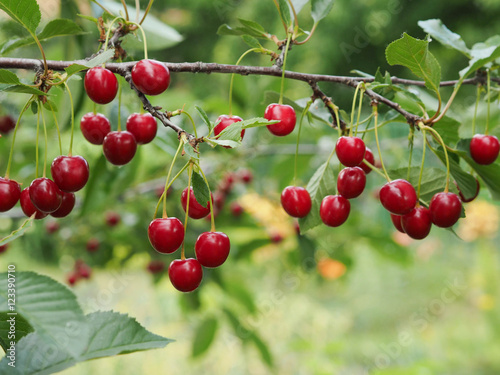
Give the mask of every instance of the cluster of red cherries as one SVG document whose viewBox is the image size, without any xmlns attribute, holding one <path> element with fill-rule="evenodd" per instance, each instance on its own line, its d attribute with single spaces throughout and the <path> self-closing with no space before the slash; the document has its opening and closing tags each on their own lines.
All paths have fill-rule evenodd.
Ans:
<svg viewBox="0 0 500 375">
<path fill-rule="evenodd" d="M 83 279 L 89 279 L 92 273 L 92 270 L 83 260 L 79 259 L 75 261 L 74 268 L 67 276 L 67 281 L 70 286 L 74 286 L 77 282 Z"/>
</svg>

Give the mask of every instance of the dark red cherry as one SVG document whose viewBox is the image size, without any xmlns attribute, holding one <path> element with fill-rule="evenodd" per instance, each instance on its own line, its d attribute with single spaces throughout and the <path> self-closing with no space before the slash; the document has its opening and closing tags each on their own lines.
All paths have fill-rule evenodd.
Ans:
<svg viewBox="0 0 500 375">
<path fill-rule="evenodd" d="M 230 206 L 230 209 L 233 216 L 238 217 L 242 215 L 244 211 L 243 207 L 237 202 L 232 202 Z"/>
<path fill-rule="evenodd" d="M 6 135 L 11 132 L 15 128 L 16 124 L 16 121 L 9 115 L 3 115 L 5 116 L 0 116 L 0 134 Z"/>
<path fill-rule="evenodd" d="M 144 94 L 149 95 L 158 95 L 164 92 L 168 87 L 170 83 L 170 73 L 168 68 L 163 64 L 157 61 L 144 59 L 135 64 L 131 72 L 132 81 L 138 90 Z"/>
<path fill-rule="evenodd" d="M 331 195 L 324 197 L 320 206 L 320 215 L 322 222 L 328 226 L 337 227 L 343 224 L 347 219 L 349 215 L 350 209 L 350 205 L 349 201 L 345 198 L 339 195 Z"/>
<path fill-rule="evenodd" d="M 460 217 L 462 208 L 462 204 L 458 196 L 453 193 L 448 193 L 442 192 L 434 195 L 430 202 L 429 207 L 431 218 L 433 224 L 439 227 L 446 228 L 453 226 L 457 222 Z"/>
<path fill-rule="evenodd" d="M 106 158 L 109 162 L 115 165 L 122 165 L 126 164 L 132 160 L 136 152 L 137 146 L 136 141 L 134 137 L 131 132 L 125 131 L 113 131 L 108 134 L 104 139 L 103 146 L 103 151 Z"/>
<path fill-rule="evenodd" d="M 288 186 L 282 191 L 281 198 L 281 204 L 284 209 L 290 216 L 298 218 L 302 218 L 308 215 L 311 209 L 312 204 L 309 192 L 305 188 L 296 186 Z"/>
<path fill-rule="evenodd" d="M 8 247 L 9 247 L 9 243 L 7 243 L 3 245 L 0 245 L 0 254 L 1 254 L 7 251 Z"/>
<path fill-rule="evenodd" d="M 274 135 L 279 136 L 285 136 L 289 134 L 294 130 L 296 122 L 296 114 L 294 108 L 288 105 L 278 104 L 274 103 L 267 106 L 264 116 L 268 121 L 275 120 L 280 120 L 280 122 L 271 125 L 267 125 L 268 130 Z"/>
<path fill-rule="evenodd" d="M 0 212 L 4 212 L 8 211 L 16 205 L 20 198 L 21 194 L 21 190 L 20 185 L 16 181 L 0 177 Z"/>
<path fill-rule="evenodd" d="M 218 136 L 221 132 L 232 124 L 234 123 L 243 121 L 244 120 L 240 117 L 238 116 L 234 116 L 222 115 L 217 118 L 216 123 L 219 123 L 215 126 L 214 131 L 214 136 Z M 245 133 L 245 129 L 244 128 L 241 132 L 241 139 L 243 139 Z M 225 148 L 231 148 L 228 146 L 222 146 Z"/>
<path fill-rule="evenodd" d="M 279 233 L 275 232 L 270 235 L 270 238 L 271 242 L 276 244 L 281 243 L 284 239 L 283 235 Z"/>
<path fill-rule="evenodd" d="M 62 202 L 60 207 L 55 211 L 50 214 L 52 217 L 59 218 L 65 217 L 71 213 L 75 205 L 75 195 L 74 193 L 62 192 Z"/>
<path fill-rule="evenodd" d="M 136 140 L 137 144 L 146 144 L 151 142 L 155 138 L 157 131 L 157 122 L 155 118 L 149 113 L 140 114 L 138 113 L 134 113 L 129 116 L 127 120 L 126 125 L 127 131 L 133 134 Z"/>
<path fill-rule="evenodd" d="M 184 227 L 181 221 L 173 216 L 168 218 L 161 218 L 155 219 L 149 224 L 148 233 L 149 240 L 153 248 L 160 253 L 174 253 L 182 244 L 185 236 Z"/>
<path fill-rule="evenodd" d="M 489 135 L 475 134 L 470 143 L 470 152 L 473 160 L 477 163 L 483 165 L 488 165 L 493 163 L 497 158 L 499 154 L 500 150 L 500 145 L 499 141 L 496 136 Z"/>
<path fill-rule="evenodd" d="M 195 244 L 195 248 L 196 258 L 202 266 L 209 268 L 214 268 L 223 264 L 229 255 L 230 249 L 230 241 L 227 235 L 222 232 L 203 232 L 198 238 Z"/>
<path fill-rule="evenodd" d="M 111 130 L 110 122 L 105 116 L 99 113 L 96 114 L 92 113 L 87 113 L 82 117 L 81 121 L 80 126 L 82 133 L 88 142 L 89 141 L 91 144 L 100 145 L 103 143 L 105 137 Z"/>
<path fill-rule="evenodd" d="M 384 208 L 388 210 L 391 213 L 398 215 L 403 215 L 412 211 L 417 202 L 417 196 L 414 188 L 407 180 L 398 179 L 387 183 L 380 189 L 379 196 L 381 202 Z"/>
<path fill-rule="evenodd" d="M 152 260 L 148 263 L 147 268 L 147 269 L 150 273 L 155 274 L 157 274 L 163 272 L 165 268 L 165 264 L 163 261 L 159 260 Z"/>
<path fill-rule="evenodd" d="M 46 213 L 50 213 L 55 211 L 61 206 L 62 200 L 62 193 L 58 186 L 55 183 L 55 182 L 47 178 L 41 177 L 43 178 L 38 178 L 32 181 L 30 185 L 29 192 L 30 198 L 36 208 L 41 211 Z"/>
<path fill-rule="evenodd" d="M 86 248 L 88 252 L 94 252 L 98 250 L 100 246 L 100 241 L 96 238 L 91 238 L 87 241 L 86 246 Z"/>
<path fill-rule="evenodd" d="M 208 201 L 206 202 L 206 206 L 203 206 L 199 203 L 196 200 L 193 189 L 194 188 L 190 187 L 189 206 L 189 211 L 188 216 L 194 219 L 200 219 L 206 216 L 210 213 L 210 205 Z M 187 193 L 187 186 L 183 191 L 181 195 L 181 203 L 184 210 L 186 212 L 188 194 Z M 213 201 L 213 196 L 212 199 Z"/>
<path fill-rule="evenodd" d="M 247 169 L 240 170 L 238 174 L 244 184 L 248 184 L 251 183 L 253 179 L 253 175 L 251 171 Z"/>
<path fill-rule="evenodd" d="M 455 186 L 456 186 L 459 193 L 460 198 L 463 203 L 468 203 L 476 199 L 480 191 L 480 184 L 477 178 L 475 178 L 476 184 L 476 190 L 473 196 L 469 197 L 465 197 L 456 182 L 454 182 Z"/>
<path fill-rule="evenodd" d="M 116 96 L 118 89 L 118 82 L 116 76 L 108 69 L 100 67 L 95 67 L 88 70 L 84 79 L 84 86 L 88 96 L 93 101 L 99 104 L 106 104 L 112 101 Z"/>
<path fill-rule="evenodd" d="M 336 147 L 336 153 L 339 160 L 342 164 L 348 167 L 353 167 L 357 166 L 362 163 L 364 157 L 366 152 L 366 147 L 364 142 L 361 138 L 357 137 L 352 137 L 342 136 L 337 140 Z"/>
<path fill-rule="evenodd" d="M 424 207 L 416 207 L 409 213 L 404 215 L 401 220 L 402 226 L 406 234 L 410 237 L 418 240 L 423 239 L 428 236 L 431 230 L 432 224 L 430 210 Z"/>
<path fill-rule="evenodd" d="M 69 192 L 75 192 L 83 188 L 87 182 L 89 177 L 89 166 L 86 160 L 80 156 L 60 156 L 55 158 L 51 166 L 51 172 L 53 180 L 62 191 Z"/>
<path fill-rule="evenodd" d="M 358 197 L 364 190 L 366 183 L 366 177 L 365 173 L 362 168 L 358 167 L 346 167 L 340 171 L 337 181 L 337 185 L 338 193 L 344 197 L 350 199 Z"/>
<path fill-rule="evenodd" d="M 191 258 L 186 259 L 178 259 L 173 261 L 170 265 L 168 271 L 169 277 L 172 284 L 176 289 L 182 292 L 192 292 L 198 287 L 202 280 L 203 276 L 203 272 L 202 268 L 200 264 L 197 259 Z"/>
<path fill-rule="evenodd" d="M 402 225 L 402 216 L 400 215 L 396 215 L 391 213 L 390 215 L 392 223 L 397 230 L 402 233 L 405 233 L 405 231 Z"/>
<path fill-rule="evenodd" d="M 70 286 L 74 286 L 79 279 L 80 279 L 80 275 L 75 271 L 72 271 L 67 277 L 67 281 Z"/>
<path fill-rule="evenodd" d="M 121 217 L 119 213 L 112 211 L 108 211 L 105 215 L 105 220 L 106 224 L 110 227 L 113 227 L 119 224 L 121 220 Z"/>
<path fill-rule="evenodd" d="M 375 159 L 373 154 L 371 150 L 367 146 L 366 149 L 364 159 L 371 164 L 375 166 Z M 360 169 L 361 167 L 365 173 L 365 174 L 369 174 L 372 170 L 364 161 L 359 165 Z"/>
<path fill-rule="evenodd" d="M 56 221 L 50 221 L 46 223 L 45 228 L 48 234 L 52 234 L 58 231 L 60 227 L 59 223 Z"/>
<path fill-rule="evenodd" d="M 35 218 L 37 220 L 45 218 L 48 214 L 40 211 L 34 206 L 30 198 L 29 189 L 29 187 L 22 190 L 20 198 L 20 204 L 23 212 L 27 217 L 31 217 L 32 215 L 36 213 Z"/>
</svg>

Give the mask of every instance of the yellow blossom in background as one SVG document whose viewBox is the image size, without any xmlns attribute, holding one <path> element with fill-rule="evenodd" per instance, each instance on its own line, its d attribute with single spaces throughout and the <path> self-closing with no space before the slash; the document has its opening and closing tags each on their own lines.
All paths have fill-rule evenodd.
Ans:
<svg viewBox="0 0 500 375">
<path fill-rule="evenodd" d="M 466 208 L 466 218 L 459 221 L 458 235 L 464 240 L 470 242 L 483 237 L 490 238 L 495 237 L 498 232 L 499 226 L 499 213 L 497 207 L 483 200 L 477 200 L 468 204 Z"/>
</svg>

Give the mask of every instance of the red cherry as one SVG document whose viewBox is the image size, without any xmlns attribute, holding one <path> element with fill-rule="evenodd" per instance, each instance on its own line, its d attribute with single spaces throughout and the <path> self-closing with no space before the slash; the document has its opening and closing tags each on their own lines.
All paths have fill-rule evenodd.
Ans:
<svg viewBox="0 0 500 375">
<path fill-rule="evenodd" d="M 278 104 L 274 103 L 267 106 L 264 116 L 268 121 L 275 120 L 280 120 L 280 122 L 271 125 L 267 125 L 268 130 L 274 135 L 279 136 L 285 136 L 291 133 L 294 129 L 296 122 L 296 114 L 294 108 L 288 105 Z"/>
<path fill-rule="evenodd" d="M 232 124 L 234 123 L 243 121 L 244 120 L 240 117 L 238 116 L 234 116 L 222 115 L 217 118 L 216 123 L 219 123 L 215 126 L 214 131 L 214 136 L 218 136 L 221 132 Z M 241 132 L 241 139 L 243 139 L 245 133 L 245 129 L 244 128 Z M 228 146 L 222 146 L 225 148 L 231 148 Z"/>
<path fill-rule="evenodd" d="M 9 115 L 3 115 L 5 116 L 0 116 L 0 134 L 6 135 L 11 132 L 15 128 L 16 124 L 16 121 Z"/>
<path fill-rule="evenodd" d="M 22 190 L 20 198 L 20 203 L 22 210 L 27 217 L 31 217 L 32 215 L 36 213 L 35 217 L 36 221 L 42 219 L 48 215 L 49 214 L 38 210 L 33 204 L 30 198 L 29 189 L 29 187 Z"/>
<path fill-rule="evenodd" d="M 103 143 L 105 137 L 111 130 L 110 122 L 105 116 L 99 113 L 96 114 L 92 113 L 87 113 L 82 117 L 81 121 L 80 126 L 82 133 L 88 142 L 89 141 L 91 144 L 100 145 Z"/>
<path fill-rule="evenodd" d="M 52 234 L 58 231 L 60 226 L 58 222 L 56 221 L 50 221 L 46 223 L 45 228 L 48 234 Z"/>
<path fill-rule="evenodd" d="M 73 193 L 62 192 L 62 202 L 60 207 L 55 211 L 50 214 L 52 217 L 59 218 L 65 217 L 71 213 L 75 205 L 75 194 Z"/>
<path fill-rule="evenodd" d="M 242 215 L 244 211 L 243 207 L 237 202 L 232 202 L 230 206 L 230 209 L 233 216 L 238 217 Z"/>
<path fill-rule="evenodd" d="M 118 89 L 118 82 L 116 76 L 108 69 L 100 67 L 95 67 L 88 70 L 84 79 L 84 86 L 88 96 L 93 101 L 99 104 L 106 104 L 112 101 L 116 96 Z"/>
<path fill-rule="evenodd" d="M 405 231 L 402 225 L 402 216 L 400 215 L 396 215 L 391 213 L 390 215 L 392 223 L 397 230 L 402 233 L 405 233 Z"/>
<path fill-rule="evenodd" d="M 148 263 L 147 268 L 147 269 L 150 273 L 155 274 L 162 273 L 165 268 L 165 264 L 163 261 L 159 260 L 152 260 Z"/>
<path fill-rule="evenodd" d="M 174 217 L 167 218 L 155 219 L 149 224 L 148 233 L 149 240 L 152 246 L 157 252 L 165 254 L 166 253 L 174 253 L 182 244 L 185 236 L 184 227 L 181 221 Z"/>
<path fill-rule="evenodd" d="M 473 160 L 477 163 L 483 165 L 488 165 L 493 163 L 497 158 L 499 154 L 500 150 L 500 145 L 499 141 L 496 136 L 489 135 L 475 134 L 470 143 L 470 152 Z"/>
<path fill-rule="evenodd" d="M 373 154 L 371 150 L 367 147 L 366 148 L 364 159 L 371 164 L 375 166 L 375 159 Z M 365 173 L 365 174 L 369 174 L 372 170 L 364 161 L 359 165 L 360 169 L 361 167 Z"/>
<path fill-rule="evenodd" d="M 281 243 L 284 239 L 284 237 L 279 233 L 272 233 L 270 236 L 270 238 L 271 242 L 276 244 Z"/>
<path fill-rule="evenodd" d="M 362 168 L 358 167 L 347 167 L 342 169 L 338 176 L 337 185 L 338 193 L 344 197 L 348 199 L 355 198 L 359 196 L 364 190 L 366 183 L 366 177 L 365 173 Z"/>
<path fill-rule="evenodd" d="M 251 171 L 247 169 L 244 169 L 239 172 L 239 176 L 244 184 L 248 184 L 252 182 L 253 178 L 253 175 Z"/>
<path fill-rule="evenodd" d="M 339 195 L 331 195 L 324 197 L 320 206 L 320 215 L 322 222 L 328 226 L 337 227 L 343 224 L 347 219 L 349 215 L 350 209 L 350 205 L 349 201 L 345 198 Z"/>
<path fill-rule="evenodd" d="M 461 201 L 457 195 L 453 193 L 448 193 L 442 192 L 434 195 L 430 202 L 429 207 L 431 218 L 433 224 L 439 227 L 446 228 L 453 226 L 458 220 L 460 218 L 462 207 Z"/>
<path fill-rule="evenodd" d="M 194 219 L 200 219 L 206 216 L 210 213 L 210 205 L 208 201 L 206 202 L 206 206 L 203 206 L 199 203 L 196 200 L 193 189 L 194 188 L 190 187 L 190 191 L 189 202 L 190 203 L 188 216 Z M 188 193 L 187 195 L 187 186 L 183 191 L 181 195 L 181 204 L 185 212 L 186 210 Z M 213 202 L 213 196 L 212 199 Z"/>
<path fill-rule="evenodd" d="M 92 271 L 92 269 L 86 264 L 82 262 L 80 262 L 76 264 L 76 270 L 75 270 L 81 278 L 89 279 L 91 275 Z"/>
<path fill-rule="evenodd" d="M 157 122 L 155 118 L 149 113 L 140 114 L 138 113 L 134 113 L 129 116 L 126 123 L 126 127 L 129 132 L 133 134 L 136 140 L 137 144 L 146 144 L 151 142 L 155 138 L 157 131 Z"/>
<path fill-rule="evenodd" d="M 137 145 L 136 141 L 134 137 L 131 132 L 125 131 L 113 131 L 108 134 L 104 139 L 103 144 L 103 151 L 106 158 L 109 162 L 115 165 L 122 165 L 126 164 L 131 161 L 135 154 L 136 153 Z"/>
<path fill-rule="evenodd" d="M 87 182 L 89 177 L 89 166 L 86 160 L 80 156 L 60 156 L 55 158 L 51 166 L 51 172 L 53 180 L 62 191 L 69 192 L 75 192 L 83 188 Z"/>
<path fill-rule="evenodd" d="M 55 211 L 61 206 L 62 200 L 62 193 L 58 186 L 55 183 L 55 182 L 47 178 L 38 178 L 32 181 L 30 185 L 29 192 L 30 198 L 36 208 L 41 211 L 46 213 L 50 213 Z"/>
<path fill-rule="evenodd" d="M 72 272 L 68 275 L 67 280 L 67 281 L 70 286 L 74 286 L 79 279 L 80 279 L 80 275 L 76 272 Z"/>
<path fill-rule="evenodd" d="M 281 198 L 281 204 L 284 209 L 290 216 L 298 218 L 302 218 L 308 215 L 311 209 L 312 204 L 309 192 L 305 188 L 301 187 L 293 186 L 288 186 L 282 191 Z"/>
<path fill-rule="evenodd" d="M 115 226 L 121 221 L 121 215 L 115 212 L 109 211 L 110 212 L 106 212 L 105 217 L 106 224 L 110 227 L 114 227 Z"/>
<path fill-rule="evenodd" d="M 20 198 L 21 194 L 21 190 L 20 185 L 16 181 L 0 177 L 0 212 L 4 212 L 8 211 L 16 205 Z"/>
<path fill-rule="evenodd" d="M 407 180 L 398 179 L 387 183 L 380 189 L 379 196 L 381 202 L 384 208 L 388 210 L 391 213 L 398 215 L 403 215 L 411 212 L 417 203 L 417 196 L 414 188 Z"/>
<path fill-rule="evenodd" d="M 198 287 L 202 280 L 203 276 L 203 272 L 202 268 L 200 264 L 197 259 L 191 258 L 186 259 L 178 259 L 173 261 L 170 265 L 168 271 L 169 277 L 172 284 L 176 289 L 182 292 L 192 292 Z"/>
<path fill-rule="evenodd" d="M 465 197 L 456 182 L 454 182 L 455 186 L 456 186 L 459 193 L 460 198 L 463 203 L 468 203 L 476 199 L 480 191 L 480 184 L 478 180 L 479 179 L 475 179 L 476 183 L 476 190 L 473 196 L 469 197 Z"/>
<path fill-rule="evenodd" d="M 336 147 L 336 153 L 339 160 L 342 164 L 348 167 L 353 167 L 358 166 L 362 162 L 366 152 L 366 147 L 363 140 L 358 137 L 350 137 L 342 136 L 337 140 Z"/>
<path fill-rule="evenodd" d="M 1 254 L 7 251 L 8 247 L 9 247 L 9 243 L 7 243 L 3 245 L 0 245 L 0 254 Z"/>
<path fill-rule="evenodd" d="M 406 234 L 411 238 L 419 240 L 427 237 L 430 232 L 432 224 L 430 210 L 424 207 L 416 207 L 409 213 L 403 216 L 401 220 L 402 226 Z"/>
<path fill-rule="evenodd" d="M 209 268 L 214 268 L 223 264 L 229 255 L 230 249 L 230 241 L 227 235 L 222 232 L 203 232 L 198 238 L 195 244 L 195 248 L 196 258 L 202 266 Z"/>
<path fill-rule="evenodd" d="M 100 241 L 96 238 L 91 238 L 87 241 L 86 248 L 88 252 L 94 252 L 98 250 L 100 246 Z"/>
<path fill-rule="evenodd" d="M 170 83 L 170 73 L 168 68 L 160 62 L 153 60 L 148 60 L 144 59 L 135 64 L 131 72 L 132 81 L 138 90 L 144 94 L 149 95 L 158 95 L 164 92 L 168 87 Z"/>
</svg>

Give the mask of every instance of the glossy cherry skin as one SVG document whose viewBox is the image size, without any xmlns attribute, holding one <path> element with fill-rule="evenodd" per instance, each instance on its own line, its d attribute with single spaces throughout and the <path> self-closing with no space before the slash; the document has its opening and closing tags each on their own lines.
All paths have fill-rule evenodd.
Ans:
<svg viewBox="0 0 500 375">
<path fill-rule="evenodd" d="M 170 83 L 170 73 L 168 68 L 160 62 L 154 60 L 144 59 L 135 64 L 131 72 L 132 81 L 139 91 L 147 95 L 158 95 L 164 92 L 168 87 Z"/>
<path fill-rule="evenodd" d="M 21 194 L 21 190 L 20 185 L 16 181 L 0 177 L 0 212 L 4 212 L 8 211 L 16 205 L 20 198 Z"/>
<path fill-rule="evenodd" d="M 397 230 L 402 233 L 405 233 L 405 231 L 402 225 L 402 217 L 404 216 L 399 215 L 395 215 L 391 213 L 390 215 L 392 223 Z"/>
<path fill-rule="evenodd" d="M 81 118 L 80 126 L 82 133 L 88 142 L 89 141 L 91 144 L 100 145 L 103 143 L 105 137 L 111 130 L 110 122 L 105 116 L 99 113 L 95 114 L 91 113 L 87 113 Z"/>
<path fill-rule="evenodd" d="M 199 203 L 196 200 L 193 189 L 194 188 L 190 187 L 189 206 L 189 211 L 188 216 L 194 219 L 200 219 L 206 216 L 210 213 L 210 205 L 208 201 L 206 202 L 206 206 L 203 206 Z M 181 195 L 181 203 L 184 210 L 186 212 L 188 194 L 187 193 L 187 186 L 183 191 Z M 213 196 L 212 199 L 213 201 Z"/>
<path fill-rule="evenodd" d="M 50 213 L 55 211 L 61 206 L 62 200 L 62 193 L 58 186 L 55 183 L 55 182 L 47 178 L 38 178 L 32 181 L 30 185 L 29 192 L 30 198 L 36 208 L 41 211 L 46 213 Z"/>
<path fill-rule="evenodd" d="M 0 134 L 6 135 L 12 131 L 15 127 L 16 125 L 16 121 L 9 115 L 3 115 L 5 116 L 0 116 Z"/>
<path fill-rule="evenodd" d="M 62 191 L 69 192 L 75 192 L 82 189 L 87 183 L 89 176 L 89 166 L 86 160 L 80 156 L 59 156 L 53 160 L 51 167 L 51 172 L 53 180 Z"/>
<path fill-rule="evenodd" d="M 232 124 L 234 123 L 243 121 L 244 120 L 240 117 L 238 116 L 234 116 L 222 115 L 217 118 L 216 123 L 219 123 L 215 126 L 214 131 L 214 136 L 218 136 L 221 132 Z M 241 139 L 243 139 L 245 133 L 245 129 L 244 128 L 241 132 Z M 231 148 L 228 146 L 222 146 L 225 148 Z"/>
<path fill-rule="evenodd" d="M 358 197 L 364 190 L 366 183 L 366 177 L 365 173 L 362 168 L 358 167 L 346 167 L 340 171 L 337 180 L 337 185 L 338 193 L 344 197 L 350 199 Z"/>
<path fill-rule="evenodd" d="M 414 188 L 407 180 L 398 179 L 387 183 L 380 189 L 379 196 L 380 201 L 385 209 L 394 214 L 399 215 L 403 215 L 412 211 L 417 202 L 417 196 Z"/>
<path fill-rule="evenodd" d="M 112 131 L 104 138 L 103 147 L 103 151 L 106 158 L 109 162 L 115 165 L 125 165 L 133 159 L 137 149 L 137 144 L 133 134 L 127 131 Z"/>
<path fill-rule="evenodd" d="M 456 186 L 459 193 L 460 200 L 464 203 L 468 203 L 476 199 L 480 191 L 480 184 L 478 180 L 479 179 L 475 179 L 476 183 L 476 190 L 473 196 L 471 197 L 465 197 L 456 182 L 454 182 L 455 186 Z"/>
<path fill-rule="evenodd" d="M 418 240 L 423 239 L 428 236 L 431 230 L 432 224 L 430 210 L 424 207 L 415 207 L 409 214 L 403 215 L 401 220 L 402 226 L 406 234 L 410 237 Z"/>
<path fill-rule="evenodd" d="M 149 113 L 140 114 L 138 113 L 134 113 L 129 116 L 126 123 L 126 127 L 127 131 L 133 134 L 136 140 L 137 144 L 146 144 L 151 142 L 155 138 L 157 131 L 157 122 L 155 118 Z"/>
<path fill-rule="evenodd" d="M 373 165 L 375 165 L 375 159 L 373 154 L 371 150 L 367 146 L 366 149 L 364 159 L 368 162 Z M 373 171 L 372 170 L 364 161 L 358 166 L 366 173 L 364 174 L 368 174 Z"/>
<path fill-rule="evenodd" d="M 183 243 L 185 234 L 183 225 L 181 221 L 173 216 L 168 218 L 161 218 L 155 219 L 149 224 L 148 233 L 149 240 L 153 248 L 158 252 L 164 254 L 174 253 Z"/>
<path fill-rule="evenodd" d="M 183 260 L 179 259 L 173 261 L 170 265 L 168 271 L 169 277 L 172 284 L 176 289 L 182 292 L 191 292 L 195 290 L 200 284 L 202 280 L 203 276 L 203 271 L 200 263 L 196 259 L 192 258 L 188 258 Z"/>
<path fill-rule="evenodd" d="M 30 198 L 29 189 L 29 187 L 22 190 L 20 200 L 20 204 L 23 212 L 27 217 L 31 217 L 32 215 L 36 213 L 35 217 L 36 221 L 44 218 L 49 214 L 38 210 L 33 204 Z"/>
<path fill-rule="evenodd" d="M 274 103 L 267 106 L 265 111 L 264 116 L 267 120 L 280 120 L 280 122 L 271 125 L 267 125 L 268 130 L 274 135 L 279 136 L 285 136 L 289 134 L 294 130 L 296 123 L 296 114 L 294 108 L 288 105 L 278 104 Z"/>
<path fill-rule="evenodd" d="M 84 87 L 90 99 L 96 103 L 101 104 L 106 104 L 112 101 L 116 96 L 118 89 L 118 82 L 116 76 L 108 69 L 100 67 L 95 67 L 88 70 L 84 79 Z"/>
<path fill-rule="evenodd" d="M 65 217 L 71 213 L 75 205 L 75 195 L 74 193 L 62 192 L 62 202 L 60 207 L 55 211 L 50 214 L 52 216 L 56 218 L 60 218 Z"/>
<path fill-rule="evenodd" d="M 446 228 L 453 226 L 457 222 L 460 217 L 462 208 L 462 204 L 458 196 L 453 193 L 448 193 L 442 192 L 434 195 L 430 202 L 429 207 L 431 218 L 433 224 L 439 227 Z"/>
<path fill-rule="evenodd" d="M 209 268 L 214 268 L 223 264 L 226 260 L 230 251 L 230 241 L 227 235 L 222 232 L 203 232 L 198 238 L 195 244 L 195 248 L 196 258 L 202 266 Z"/>
<path fill-rule="evenodd" d="M 365 143 L 361 138 L 357 137 L 352 137 L 342 136 L 337 140 L 336 147 L 336 153 L 339 160 L 342 164 L 348 167 L 353 167 L 357 166 L 362 163 L 365 155 L 366 149 Z"/>
<path fill-rule="evenodd" d="M 499 141 L 497 137 L 492 135 L 475 134 L 470 143 L 470 152 L 473 160 L 477 163 L 483 165 L 488 165 L 493 163 L 497 158 L 499 154 L 500 150 L 500 145 Z"/>
<path fill-rule="evenodd" d="M 311 209 L 312 204 L 309 192 L 305 188 L 296 186 L 288 186 L 282 191 L 281 198 L 281 204 L 284 209 L 290 216 L 298 218 L 302 218 L 308 215 Z"/>
<path fill-rule="evenodd" d="M 349 201 L 345 198 L 339 195 L 331 195 L 324 197 L 320 206 L 320 215 L 321 219 L 325 225 L 333 227 L 337 227 L 343 224 L 347 219 L 349 215 L 350 209 L 350 205 Z"/>
</svg>

